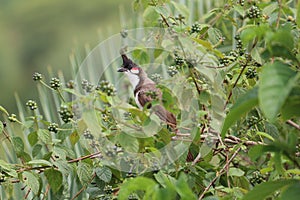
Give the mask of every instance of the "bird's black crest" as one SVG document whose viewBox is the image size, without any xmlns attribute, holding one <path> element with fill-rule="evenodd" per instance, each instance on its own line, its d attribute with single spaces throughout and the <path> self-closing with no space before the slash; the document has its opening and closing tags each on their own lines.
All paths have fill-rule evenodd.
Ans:
<svg viewBox="0 0 300 200">
<path fill-rule="evenodd" d="M 125 68 L 129 69 L 130 71 L 134 66 L 135 68 L 136 64 L 124 54 L 120 55 L 122 56 L 123 63 L 122 67 Z"/>
</svg>

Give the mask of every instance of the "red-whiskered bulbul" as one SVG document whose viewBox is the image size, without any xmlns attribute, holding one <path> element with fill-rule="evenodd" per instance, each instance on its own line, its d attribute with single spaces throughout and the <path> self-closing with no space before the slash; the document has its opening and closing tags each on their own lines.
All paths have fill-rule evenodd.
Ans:
<svg viewBox="0 0 300 200">
<path fill-rule="evenodd" d="M 134 89 L 134 95 L 136 103 L 141 110 L 146 104 L 147 108 L 151 108 L 151 103 L 153 99 L 149 93 L 155 93 L 160 104 L 156 105 L 152 108 L 155 113 L 161 120 L 165 122 L 175 131 L 176 131 L 176 118 L 173 113 L 172 113 L 168 111 L 161 105 L 162 93 L 156 86 L 155 82 L 150 79 L 147 75 L 143 69 L 136 64 L 124 54 L 122 54 L 123 64 L 119 70 L 118 68 L 118 72 L 122 72 L 126 74 L 128 78 Z"/>
</svg>

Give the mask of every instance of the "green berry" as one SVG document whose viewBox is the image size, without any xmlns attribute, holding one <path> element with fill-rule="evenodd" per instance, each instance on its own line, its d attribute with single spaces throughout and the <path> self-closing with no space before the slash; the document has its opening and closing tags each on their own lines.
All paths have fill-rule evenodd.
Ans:
<svg viewBox="0 0 300 200">
<path fill-rule="evenodd" d="M 32 100 L 28 100 L 26 104 L 26 106 L 30 108 L 30 110 L 34 110 L 37 109 L 37 103 L 36 102 Z"/>
<path fill-rule="evenodd" d="M 33 74 L 33 80 L 36 81 L 42 80 L 42 75 L 40 73 L 36 72 Z"/>
<path fill-rule="evenodd" d="M 81 84 L 82 85 L 82 89 L 84 90 L 88 93 L 92 92 L 93 88 L 94 88 L 93 84 L 87 81 L 88 80 L 83 80 Z"/>
<path fill-rule="evenodd" d="M 169 75 L 169 76 L 173 77 L 174 76 L 178 73 L 178 71 L 176 67 L 177 66 L 169 66 L 167 72 Z"/>
<path fill-rule="evenodd" d="M 156 73 L 154 74 L 153 75 L 152 73 L 151 78 L 154 82 L 159 83 L 162 78 L 160 74 Z"/>
<path fill-rule="evenodd" d="M 59 79 L 57 78 L 52 78 L 50 82 L 50 87 L 55 90 L 58 90 L 60 88 L 61 84 Z"/>
<path fill-rule="evenodd" d="M 98 90 L 102 92 L 107 94 L 109 96 L 115 96 L 116 94 L 116 90 L 114 86 L 112 84 L 105 80 L 102 80 L 96 88 L 96 90 Z"/>
<path fill-rule="evenodd" d="M 48 127 L 48 130 L 51 132 L 57 133 L 58 131 L 58 124 L 54 123 L 50 123 Z"/>
<path fill-rule="evenodd" d="M 16 122 L 17 120 L 16 115 L 15 114 L 11 114 L 8 118 L 11 122 Z"/>
</svg>

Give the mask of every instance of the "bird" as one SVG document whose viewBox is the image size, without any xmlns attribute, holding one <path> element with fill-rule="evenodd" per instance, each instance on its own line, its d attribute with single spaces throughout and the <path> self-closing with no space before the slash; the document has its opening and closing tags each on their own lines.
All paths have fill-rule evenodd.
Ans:
<svg viewBox="0 0 300 200">
<path fill-rule="evenodd" d="M 118 69 L 118 72 L 125 73 L 127 76 L 131 84 L 134 89 L 134 93 L 135 101 L 140 110 L 143 110 L 145 106 L 147 108 L 151 108 L 158 117 L 168 125 L 171 127 L 172 131 L 174 131 L 177 136 L 182 136 L 185 134 L 181 134 L 177 127 L 177 121 L 175 115 L 169 111 L 165 109 L 162 105 L 162 93 L 160 89 L 156 87 L 156 83 L 148 77 L 147 73 L 140 67 L 125 55 L 127 54 L 121 52 L 121 56 L 123 61 L 122 67 Z M 193 155 L 189 149 L 187 156 L 186 161 L 189 162 L 193 161 L 194 159 Z M 154 93 L 160 103 L 152 106 L 151 102 L 155 100 L 150 93 Z"/>
<path fill-rule="evenodd" d="M 156 87 L 156 83 L 148 77 L 147 73 L 140 67 L 130 59 L 125 54 L 121 54 L 123 62 L 122 66 L 117 71 L 126 74 L 133 88 L 135 101 L 137 105 L 141 111 L 145 107 L 149 109 L 150 107 L 158 117 L 164 122 L 168 125 L 176 132 L 178 131 L 176 127 L 177 123 L 175 115 L 167 110 L 162 106 L 162 94 L 161 90 Z M 151 101 L 152 102 L 156 100 L 154 97 L 156 97 L 159 103 L 152 107 Z"/>
</svg>

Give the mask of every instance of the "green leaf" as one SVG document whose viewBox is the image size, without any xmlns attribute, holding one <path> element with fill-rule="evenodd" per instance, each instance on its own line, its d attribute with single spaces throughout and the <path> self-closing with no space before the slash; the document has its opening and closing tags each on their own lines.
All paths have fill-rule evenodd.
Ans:
<svg viewBox="0 0 300 200">
<path fill-rule="evenodd" d="M 298 1 L 297 10 L 296 23 L 299 29 L 300 27 L 300 1 Z"/>
<path fill-rule="evenodd" d="M 300 86 L 295 86 L 292 90 L 288 97 L 287 98 L 281 110 L 282 118 L 285 120 L 287 120 L 293 117 L 299 117 L 300 115 L 300 109 L 294 109 L 296 108 L 300 108 Z"/>
<path fill-rule="evenodd" d="M 154 27 L 158 25 L 159 25 L 158 19 L 160 18 L 160 14 L 156 11 L 155 7 L 150 6 L 152 7 L 147 7 L 145 10 L 143 14 L 144 26 L 147 27 Z"/>
<path fill-rule="evenodd" d="M 300 196 L 300 181 L 297 182 L 291 185 L 285 190 L 282 193 L 280 197 L 281 200 L 298 200 Z"/>
<path fill-rule="evenodd" d="M 20 157 L 24 151 L 24 145 L 23 140 L 19 137 L 13 137 L 12 139 L 12 143 L 17 156 Z"/>
<path fill-rule="evenodd" d="M 18 176 L 17 172 L 15 171 L 17 170 L 14 170 L 12 165 L 9 163 L 5 162 L 5 161 L 0 159 L 0 167 L 1 171 L 6 173 L 12 177 L 17 178 Z"/>
<path fill-rule="evenodd" d="M 48 130 L 44 129 L 38 129 L 37 133 L 38 137 L 42 142 L 46 144 L 50 144 L 52 142 L 50 132 Z"/>
<path fill-rule="evenodd" d="M 38 159 L 36 160 L 32 160 L 27 163 L 30 165 L 37 165 L 48 166 L 52 166 L 52 163 L 46 160 Z"/>
<path fill-rule="evenodd" d="M 37 144 L 33 147 L 32 152 L 32 157 L 36 157 L 40 152 L 41 154 L 42 145 L 41 144 Z"/>
<path fill-rule="evenodd" d="M 186 200 L 194 200 L 192 199 L 196 200 L 197 199 L 195 195 L 192 191 L 187 182 L 187 178 L 185 174 L 183 173 L 181 173 L 177 182 L 176 183 L 176 190 L 180 197 L 182 197 L 179 199 Z"/>
<path fill-rule="evenodd" d="M 259 98 L 259 104 L 264 114 L 270 121 L 274 121 L 276 117 L 296 82 L 296 72 L 290 69 L 288 65 L 279 61 L 275 61 L 274 63 L 270 63 L 265 66 L 262 71 L 260 79 L 259 90 L 258 94 Z"/>
<path fill-rule="evenodd" d="M 299 181 L 290 179 L 291 180 L 281 180 L 273 181 L 262 183 L 253 188 L 254 189 L 250 191 L 244 196 L 243 200 L 254 200 L 252 199 L 259 200 L 263 200 L 267 198 L 268 196 L 272 194 L 276 191 L 286 186 L 288 186 L 292 184 L 298 184 L 300 183 Z"/>
<path fill-rule="evenodd" d="M 25 171 L 24 173 L 23 171 L 23 175 L 22 173 L 24 183 L 28 186 L 35 195 L 38 195 L 40 192 L 41 187 L 40 186 L 40 182 L 39 177 L 38 175 L 31 172 Z"/>
<path fill-rule="evenodd" d="M 238 168 L 233 168 L 235 167 L 229 169 L 229 176 L 235 176 L 240 177 L 244 175 L 246 173 L 244 171 Z"/>
<path fill-rule="evenodd" d="M 92 168 L 89 164 L 82 162 L 81 161 L 78 165 L 77 170 L 77 174 L 81 183 L 84 185 L 86 185 L 90 182 L 92 175 Z"/>
<path fill-rule="evenodd" d="M 78 142 L 80 138 L 79 135 L 77 131 L 74 131 L 70 136 L 70 141 L 73 146 Z"/>
<path fill-rule="evenodd" d="M 144 177 L 136 177 L 138 178 L 130 179 L 121 185 L 118 197 L 119 200 L 127 200 L 129 195 L 136 191 L 142 190 L 140 191 L 145 191 L 145 195 L 151 195 L 148 193 L 152 193 L 155 187 L 158 186 L 152 179 Z"/>
<path fill-rule="evenodd" d="M 139 144 L 137 138 L 131 136 L 125 133 L 122 133 L 118 135 L 117 138 L 118 141 L 123 148 L 127 150 L 125 151 L 134 152 L 138 152 L 139 148 Z"/>
<path fill-rule="evenodd" d="M 174 1 L 171 1 L 171 3 L 179 13 L 185 17 L 187 19 L 188 19 L 190 11 L 189 10 L 184 4 L 181 4 Z"/>
<path fill-rule="evenodd" d="M 251 110 L 251 109 L 257 105 L 258 105 L 258 87 L 257 89 L 256 87 L 249 91 L 237 100 L 237 101 L 233 106 L 227 115 L 223 124 L 223 125 L 221 133 L 222 138 L 224 138 L 228 129 L 237 121 L 241 119 L 241 117 Z"/>
<path fill-rule="evenodd" d="M 4 127 L 2 122 L 0 120 L 0 133 L 1 135 Z"/>
<path fill-rule="evenodd" d="M 34 146 L 38 141 L 38 136 L 36 131 L 29 133 L 27 137 L 28 139 L 29 144 L 32 146 Z"/>
<path fill-rule="evenodd" d="M 9 115 L 9 114 L 6 109 L 2 106 L 0 106 L 0 111 L 4 112 L 8 117 Z"/>
<path fill-rule="evenodd" d="M 53 169 L 55 168 L 51 168 L 46 170 L 45 171 L 44 173 L 53 192 L 55 193 L 60 189 L 62 185 L 63 179 L 62 173 L 60 171 Z"/>
<path fill-rule="evenodd" d="M 97 176 L 102 180 L 107 183 L 110 182 L 111 178 L 112 178 L 112 174 L 111 170 L 107 167 L 103 166 L 105 167 L 100 168 L 96 168 L 96 170 L 95 171 Z"/>
</svg>

